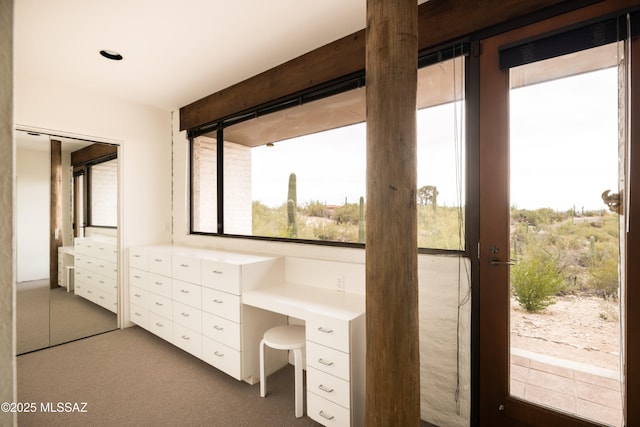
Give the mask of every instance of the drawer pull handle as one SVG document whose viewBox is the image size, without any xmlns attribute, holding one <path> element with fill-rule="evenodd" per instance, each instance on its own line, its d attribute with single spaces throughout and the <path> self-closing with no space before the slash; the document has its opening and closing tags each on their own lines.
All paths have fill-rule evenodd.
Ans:
<svg viewBox="0 0 640 427">
<path fill-rule="evenodd" d="M 318 326 L 318 331 L 329 334 L 329 333 L 333 333 L 333 329 L 323 328 L 325 327 L 320 326 L 319 328 Z"/>
<path fill-rule="evenodd" d="M 141 294 L 134 294 L 135 297 L 140 298 L 141 296 Z"/>
<path fill-rule="evenodd" d="M 180 291 L 181 293 L 188 294 L 189 292 L 188 290 L 182 289 Z"/>
<path fill-rule="evenodd" d="M 180 267 L 187 268 L 190 266 L 187 264 L 180 264 Z"/>
<path fill-rule="evenodd" d="M 139 279 L 141 279 L 141 276 L 137 275 L 134 275 L 134 278 Z"/>
<path fill-rule="evenodd" d="M 154 324 L 159 327 L 163 327 L 165 326 L 161 323 L 157 322 Z"/>
<path fill-rule="evenodd" d="M 188 317 L 191 315 L 188 313 L 181 312 L 181 315 L 184 317 Z"/>
<path fill-rule="evenodd" d="M 104 284 L 105 282 L 101 280 L 100 279 L 99 283 Z"/>
<path fill-rule="evenodd" d="M 324 365 L 326 366 L 330 366 L 334 365 L 334 362 L 330 361 L 325 361 L 325 360 L 321 358 L 317 360 L 319 363 Z"/>
<path fill-rule="evenodd" d="M 215 350 L 214 355 L 218 357 L 223 357 L 224 355 L 224 353 L 221 353 L 217 351 L 216 352 Z"/>
<path fill-rule="evenodd" d="M 218 330 L 219 331 L 223 331 L 224 329 L 224 328 L 217 325 L 214 325 L 214 329 Z"/>
<path fill-rule="evenodd" d="M 133 313 L 136 314 L 134 315 L 140 317 L 143 315 L 141 313 L 137 312 Z"/>
<path fill-rule="evenodd" d="M 327 414 L 323 411 L 321 410 L 319 413 L 319 415 L 328 420 L 333 420 L 335 417 L 333 415 Z"/>
<path fill-rule="evenodd" d="M 186 336 L 187 335 L 182 335 L 181 338 L 185 340 L 190 340 L 190 337 Z"/>
<path fill-rule="evenodd" d="M 142 256 L 138 254 L 134 254 L 135 259 L 136 258 L 140 258 Z"/>
<path fill-rule="evenodd" d="M 155 305 L 161 307 L 163 306 L 163 304 L 159 302 L 156 302 Z"/>
<path fill-rule="evenodd" d="M 213 301 L 218 304 L 222 304 L 223 302 L 223 300 L 215 299 Z"/>
<path fill-rule="evenodd" d="M 335 390 L 332 388 L 327 387 L 322 384 L 321 384 L 317 387 L 321 390 L 327 393 L 331 393 Z"/>
<path fill-rule="evenodd" d="M 164 284 L 161 282 L 155 281 L 157 282 L 154 282 L 155 285 L 161 286 Z"/>
<path fill-rule="evenodd" d="M 105 268 L 104 265 L 99 265 L 99 268 Z"/>
<path fill-rule="evenodd" d="M 162 259 L 156 259 L 158 258 L 154 259 L 155 262 L 162 262 Z"/>
<path fill-rule="evenodd" d="M 99 298 L 104 300 L 105 299 L 104 296 L 99 296 Z"/>
<path fill-rule="evenodd" d="M 217 274 L 223 274 L 223 271 L 215 270 L 213 270 L 212 273 Z"/>
</svg>

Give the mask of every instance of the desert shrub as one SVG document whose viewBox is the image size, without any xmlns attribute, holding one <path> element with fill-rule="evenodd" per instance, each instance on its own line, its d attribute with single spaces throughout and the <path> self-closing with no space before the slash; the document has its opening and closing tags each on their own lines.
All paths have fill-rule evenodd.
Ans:
<svg viewBox="0 0 640 427">
<path fill-rule="evenodd" d="M 537 251 L 530 255 L 521 259 L 511 270 L 511 277 L 512 291 L 516 299 L 520 305 L 530 312 L 540 311 L 550 305 L 556 303 L 554 297 L 561 290 L 563 279 L 557 267 L 557 261 L 552 257 L 541 251 Z"/>
<path fill-rule="evenodd" d="M 338 224 L 350 224 L 357 225 L 359 221 L 359 204 L 352 203 L 352 204 L 347 203 L 345 205 L 338 207 L 332 217 L 336 222 Z"/>
<path fill-rule="evenodd" d="M 588 283 L 590 288 L 600 296 L 606 299 L 617 299 L 618 295 L 619 280 L 618 275 L 618 262 L 617 258 L 612 257 L 608 257 L 589 268 L 589 278 Z"/>
<path fill-rule="evenodd" d="M 329 211 L 325 203 L 318 201 L 313 201 L 307 203 L 302 210 L 303 214 L 314 217 L 327 218 L 330 216 Z"/>
</svg>

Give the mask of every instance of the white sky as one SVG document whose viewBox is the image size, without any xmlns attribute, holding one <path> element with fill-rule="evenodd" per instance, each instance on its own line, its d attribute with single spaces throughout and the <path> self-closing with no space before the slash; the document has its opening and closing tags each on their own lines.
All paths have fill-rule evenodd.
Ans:
<svg viewBox="0 0 640 427">
<path fill-rule="evenodd" d="M 573 207 L 598 210 L 605 207 L 600 194 L 608 188 L 617 193 L 618 152 L 617 68 L 611 68 L 581 75 L 516 89 L 511 92 L 511 204 L 521 208 L 533 209 L 543 207 L 549 207 L 560 210 L 567 210 Z"/>
<path fill-rule="evenodd" d="M 511 204 L 521 208 L 534 209 L 547 206 L 558 210 L 567 210 L 574 206 L 578 209 L 600 209 L 604 207 L 600 195 L 607 188 L 617 193 L 617 70 L 613 68 L 513 90 L 511 96 Z M 303 137 L 276 143 L 274 147 L 259 147 L 252 150 L 253 199 L 273 207 L 286 202 L 289 174 L 294 171 L 297 176 L 297 195 L 300 206 L 313 200 L 331 204 L 356 203 L 366 192 L 365 125 L 359 124 Z M 418 186 L 435 185 L 439 191 L 438 200 L 439 205 L 455 206 L 459 197 L 456 188 L 456 165 L 462 165 L 455 148 L 454 135 L 463 135 L 460 105 L 449 104 L 418 112 L 419 149 L 418 154 Z"/>
</svg>

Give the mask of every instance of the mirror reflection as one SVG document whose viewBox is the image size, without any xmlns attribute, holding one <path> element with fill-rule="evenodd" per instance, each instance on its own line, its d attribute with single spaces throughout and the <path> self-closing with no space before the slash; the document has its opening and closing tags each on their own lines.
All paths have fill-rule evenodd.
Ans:
<svg viewBox="0 0 640 427">
<path fill-rule="evenodd" d="M 117 328 L 118 263 L 117 244 L 118 158 L 116 145 L 53 136 L 19 130 L 16 133 L 16 299 L 17 355 L 90 336 Z"/>
</svg>

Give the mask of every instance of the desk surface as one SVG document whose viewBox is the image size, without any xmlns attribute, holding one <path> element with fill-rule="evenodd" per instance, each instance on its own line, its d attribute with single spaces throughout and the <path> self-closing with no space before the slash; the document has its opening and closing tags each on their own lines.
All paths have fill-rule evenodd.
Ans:
<svg viewBox="0 0 640 427">
<path fill-rule="evenodd" d="M 305 320 L 310 316 L 315 314 L 322 315 L 344 320 L 351 320 L 365 313 L 365 295 L 349 293 L 308 286 L 292 284 L 284 284 L 277 286 L 262 287 L 243 292 L 242 297 L 243 304 L 271 311 Z"/>
</svg>

